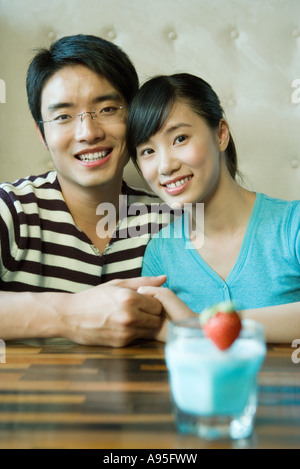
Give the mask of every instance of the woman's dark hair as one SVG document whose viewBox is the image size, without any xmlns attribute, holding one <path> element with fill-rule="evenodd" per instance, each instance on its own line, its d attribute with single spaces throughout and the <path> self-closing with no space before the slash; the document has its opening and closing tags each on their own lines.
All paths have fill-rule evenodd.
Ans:
<svg viewBox="0 0 300 469">
<path fill-rule="evenodd" d="M 190 105 L 194 112 L 204 119 L 209 127 L 212 129 L 218 128 L 220 121 L 225 115 L 218 97 L 210 85 L 200 78 L 190 74 L 183 73 L 166 76 L 158 76 L 151 79 L 144 84 L 131 102 L 127 123 L 127 146 L 134 164 L 138 167 L 137 160 L 136 147 L 147 141 L 152 136 L 160 130 L 164 123 L 174 103 L 179 100 L 183 101 Z M 237 165 L 237 157 L 235 145 L 232 137 L 230 133 L 230 139 L 226 151 L 226 163 L 231 176 L 234 180 L 238 172 Z"/>
<path fill-rule="evenodd" d="M 139 84 L 137 73 L 132 63 L 126 54 L 116 45 L 99 37 L 79 34 L 81 35 L 67 36 L 62 38 L 53 43 L 48 49 L 39 49 L 32 60 L 28 69 L 26 82 L 29 107 L 35 121 L 38 125 L 44 137 L 43 125 L 38 122 L 42 120 L 41 111 L 41 98 L 43 89 L 47 81 L 59 70 L 68 65 L 84 65 L 109 81 L 121 94 L 128 104 L 129 104 L 133 96 L 138 90 Z"/>
</svg>

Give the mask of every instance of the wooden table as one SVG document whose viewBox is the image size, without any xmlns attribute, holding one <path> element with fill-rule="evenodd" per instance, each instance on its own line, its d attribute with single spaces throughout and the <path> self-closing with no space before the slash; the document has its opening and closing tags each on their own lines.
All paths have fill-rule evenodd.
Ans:
<svg viewBox="0 0 300 469">
<path fill-rule="evenodd" d="M 154 449 L 167 449 L 178 450 L 208 448 L 300 448 L 300 363 L 294 363 L 291 357 L 295 350 L 289 345 L 274 345 L 269 347 L 268 354 L 259 377 L 260 393 L 255 431 L 250 440 L 207 442 L 195 437 L 178 435 L 174 427 L 169 390 L 168 377 L 164 359 L 164 345 L 156 342 L 137 343 L 127 348 L 121 349 L 81 346 L 61 340 L 33 340 L 6 344 L 5 353 L 6 363 L 0 363 L 0 448 L 51 448 Z"/>
</svg>

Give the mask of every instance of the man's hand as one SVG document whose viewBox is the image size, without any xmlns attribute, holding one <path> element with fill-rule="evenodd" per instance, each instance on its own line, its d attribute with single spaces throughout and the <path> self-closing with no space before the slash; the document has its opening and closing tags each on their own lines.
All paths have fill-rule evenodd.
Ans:
<svg viewBox="0 0 300 469">
<path fill-rule="evenodd" d="M 143 286 L 159 287 L 167 280 L 165 276 L 158 277 L 143 277 L 124 280 L 114 280 L 82 292 L 68 296 L 61 318 L 61 330 L 60 335 L 81 344 L 94 345 L 101 345 L 117 347 L 122 347 L 127 345 L 137 338 L 153 339 L 162 324 L 162 306 L 159 300 L 153 296 L 140 294 L 137 290 Z"/>
</svg>

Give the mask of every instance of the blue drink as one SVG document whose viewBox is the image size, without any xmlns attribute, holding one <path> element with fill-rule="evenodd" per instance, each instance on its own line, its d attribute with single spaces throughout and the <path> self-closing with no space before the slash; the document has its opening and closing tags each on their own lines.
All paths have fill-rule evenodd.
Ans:
<svg viewBox="0 0 300 469">
<path fill-rule="evenodd" d="M 265 356 L 266 349 L 261 326 L 253 321 L 243 321 L 243 328 L 240 336 L 228 350 L 222 352 L 209 339 L 205 337 L 197 319 L 170 325 L 171 329 L 166 347 L 166 360 L 169 372 L 171 389 L 176 411 L 178 428 L 181 433 L 194 433 L 206 438 L 216 438 L 220 437 L 243 438 L 250 436 L 252 432 L 257 403 L 257 375 Z"/>
</svg>

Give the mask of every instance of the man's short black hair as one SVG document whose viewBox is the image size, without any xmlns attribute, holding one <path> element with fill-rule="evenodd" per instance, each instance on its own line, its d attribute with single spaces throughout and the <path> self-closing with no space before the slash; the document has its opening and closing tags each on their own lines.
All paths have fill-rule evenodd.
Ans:
<svg viewBox="0 0 300 469">
<path fill-rule="evenodd" d="M 38 50 L 35 56 L 32 60 L 28 69 L 26 82 L 29 107 L 34 119 L 44 136 L 43 124 L 38 123 L 42 120 L 41 111 L 41 98 L 43 89 L 47 81 L 59 70 L 68 65 L 84 65 L 109 81 L 115 89 L 119 91 L 128 105 L 136 92 L 137 92 L 139 85 L 138 77 L 135 68 L 127 55 L 116 45 L 102 38 L 91 35 L 80 35 L 65 36 L 54 42 L 48 49 L 44 48 Z"/>
</svg>

